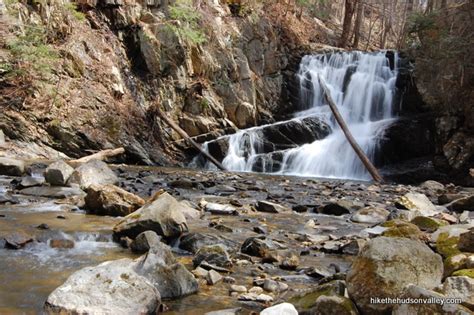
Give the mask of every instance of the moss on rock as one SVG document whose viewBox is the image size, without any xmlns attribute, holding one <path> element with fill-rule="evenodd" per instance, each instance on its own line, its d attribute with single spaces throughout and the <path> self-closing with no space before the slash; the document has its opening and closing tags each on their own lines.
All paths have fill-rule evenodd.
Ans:
<svg viewBox="0 0 474 315">
<path fill-rule="evenodd" d="M 461 253 L 458 247 L 459 239 L 460 238 L 455 236 L 451 237 L 450 238 L 449 233 L 443 232 L 445 233 L 440 233 L 436 242 L 436 251 L 442 255 L 444 257 L 449 257 Z"/>
<path fill-rule="evenodd" d="M 474 269 L 472 268 L 470 269 L 463 269 L 456 271 L 451 275 L 455 276 L 466 276 L 474 279 Z"/>
<path fill-rule="evenodd" d="M 422 216 L 418 216 L 411 220 L 412 225 L 413 224 L 414 224 L 423 231 L 432 232 L 436 231 L 439 227 L 447 225 L 448 224 L 444 221 L 438 219 L 427 217 Z"/>
<path fill-rule="evenodd" d="M 420 240 L 424 239 L 424 235 L 420 229 L 415 225 L 411 223 L 399 220 L 392 220 L 384 223 L 382 226 L 390 228 L 382 233 L 383 236 L 390 237 L 399 237 Z"/>
<path fill-rule="evenodd" d="M 466 254 L 462 253 L 458 254 L 447 257 L 444 261 L 444 277 L 450 276 L 452 273 L 458 270 L 466 268 L 466 262 L 468 257 Z"/>
</svg>

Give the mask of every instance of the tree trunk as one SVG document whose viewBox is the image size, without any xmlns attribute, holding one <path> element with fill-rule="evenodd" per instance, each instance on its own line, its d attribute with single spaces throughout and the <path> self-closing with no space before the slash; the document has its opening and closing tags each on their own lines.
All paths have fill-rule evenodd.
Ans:
<svg viewBox="0 0 474 315">
<path fill-rule="evenodd" d="M 121 148 L 112 149 L 108 149 L 100 151 L 91 155 L 86 156 L 75 160 L 71 160 L 70 162 L 76 164 L 81 164 L 86 163 L 92 160 L 102 160 L 122 154 L 125 152 L 125 148 L 119 147 Z"/>
<path fill-rule="evenodd" d="M 345 0 L 345 10 L 343 24 L 343 28 L 339 44 L 340 47 L 346 47 L 351 33 L 351 26 L 355 8 L 356 0 Z"/>
<path fill-rule="evenodd" d="M 372 177 L 376 182 L 382 182 L 383 179 L 377 170 L 357 143 L 344 121 L 342 117 L 337 108 L 337 106 L 331 97 L 329 89 L 318 74 L 318 79 L 321 86 L 324 92 L 324 96 L 330 107 L 330 108 L 334 115 L 336 120 L 340 126 L 348 141 Z"/>
<path fill-rule="evenodd" d="M 354 29 L 354 37 L 353 48 L 357 49 L 359 44 L 361 26 L 364 18 L 364 3 L 360 0 L 359 0 L 357 6 L 357 12 Z"/>
</svg>

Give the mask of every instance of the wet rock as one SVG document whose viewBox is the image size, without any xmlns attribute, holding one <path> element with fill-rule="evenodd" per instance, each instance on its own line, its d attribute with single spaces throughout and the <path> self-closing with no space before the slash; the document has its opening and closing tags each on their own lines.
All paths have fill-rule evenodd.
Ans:
<svg viewBox="0 0 474 315">
<path fill-rule="evenodd" d="M 74 245 L 74 241 L 66 239 L 51 239 L 49 243 L 50 247 L 53 248 L 69 249 L 74 248 L 75 244 Z"/>
<path fill-rule="evenodd" d="M 445 206 L 449 209 L 453 211 L 460 212 L 467 210 L 468 211 L 474 211 L 474 195 L 470 195 L 470 196 L 465 197 L 455 200 Z"/>
<path fill-rule="evenodd" d="M 52 187 L 43 186 L 39 187 L 31 187 L 20 190 L 20 194 L 27 195 L 42 197 L 57 198 L 66 198 L 76 196 L 84 197 L 86 194 L 84 191 L 76 187 Z"/>
<path fill-rule="evenodd" d="M 266 235 L 268 232 L 267 228 L 263 226 L 255 226 L 254 228 L 253 226 L 253 231 L 258 234 Z"/>
<path fill-rule="evenodd" d="M 203 246 L 197 252 L 193 259 L 193 263 L 195 267 L 200 265 L 204 261 L 210 264 L 218 266 L 227 268 L 233 266 L 229 255 L 224 246 L 220 244 L 215 245 Z"/>
<path fill-rule="evenodd" d="M 236 245 L 230 241 L 225 240 L 216 235 L 207 233 L 189 233 L 180 238 L 179 248 L 195 254 L 202 247 L 207 245 L 222 244 L 228 248 Z"/>
<path fill-rule="evenodd" d="M 16 159 L 12 159 L 8 158 L 0 157 L 0 175 L 15 176 L 22 176 L 25 170 L 25 165 L 23 161 Z"/>
<path fill-rule="evenodd" d="M 277 263 L 280 268 L 290 270 L 295 270 L 299 265 L 300 261 L 298 253 L 294 251 L 290 250 L 267 250 L 263 256 L 263 262 Z"/>
<path fill-rule="evenodd" d="M 333 295 L 334 296 L 322 295 L 316 299 L 315 305 L 312 309 L 311 314 L 318 315 L 358 315 L 359 313 L 356 307 L 351 300 L 345 297 Z"/>
<path fill-rule="evenodd" d="M 449 194 L 443 194 L 438 197 L 438 202 L 440 205 L 444 205 L 452 202 L 458 199 L 461 199 L 465 197 L 465 195 L 459 194 L 453 194 L 447 193 Z"/>
<path fill-rule="evenodd" d="M 275 203 L 274 203 L 267 201 L 258 201 L 256 205 L 256 207 L 257 211 L 271 213 L 290 212 L 291 212 L 291 209 L 288 208 Z"/>
<path fill-rule="evenodd" d="M 474 252 L 474 227 L 467 232 L 460 234 L 459 239 L 458 247 L 460 251 Z"/>
<path fill-rule="evenodd" d="M 311 267 L 307 270 L 305 272 L 307 275 L 313 278 L 320 280 L 324 278 L 328 278 L 333 276 L 336 272 L 335 270 L 330 270 L 330 269 L 323 266 L 314 266 L 312 267 Z"/>
<path fill-rule="evenodd" d="M 186 220 L 180 209 L 182 206 L 176 199 L 167 193 L 162 193 L 153 198 L 141 208 L 134 212 L 128 215 L 113 228 L 114 236 L 118 239 L 123 236 L 127 236 L 131 238 L 135 238 L 139 234 L 145 231 L 150 230 L 154 231 L 159 235 L 168 238 L 178 237 L 183 233 L 188 231 Z"/>
<path fill-rule="evenodd" d="M 298 315 L 298 313 L 296 309 L 292 304 L 288 303 L 281 303 L 265 309 L 261 312 L 260 311 L 260 315 Z"/>
<path fill-rule="evenodd" d="M 94 184 L 97 185 L 107 185 L 109 184 L 114 185 L 118 183 L 118 178 L 105 162 L 100 161 L 96 160 L 92 160 L 76 168 L 69 178 L 67 182 L 68 185 L 75 184 L 79 185 L 81 188 L 85 189 Z"/>
<path fill-rule="evenodd" d="M 328 295 L 337 295 L 344 296 L 346 288 L 344 281 L 340 280 L 336 280 L 325 284 L 319 285 L 305 292 L 292 297 L 288 301 L 294 305 L 298 311 L 304 314 L 311 314 L 312 309 L 315 305 L 316 300 L 319 296 Z"/>
<path fill-rule="evenodd" d="M 91 213 L 99 215 L 120 216 L 125 216 L 135 211 L 139 208 L 144 205 L 145 201 L 141 198 L 118 187 L 113 185 L 98 185 L 92 184 L 86 190 L 87 194 L 85 198 L 86 207 L 89 211 Z"/>
<path fill-rule="evenodd" d="M 392 315 L 421 314 L 463 314 L 467 315 L 472 313 L 468 309 L 458 304 L 448 304 L 444 303 L 443 305 L 434 303 L 432 304 L 422 304 L 424 303 L 415 304 L 398 304 L 393 307 Z M 439 293 L 425 289 L 425 288 L 410 284 L 406 289 L 403 294 L 404 295 L 398 296 L 403 299 L 411 298 L 412 299 L 440 299 L 445 300 L 449 297 Z"/>
<path fill-rule="evenodd" d="M 296 205 L 292 207 L 292 210 L 299 213 L 303 213 L 308 211 L 308 206 L 304 205 Z"/>
<path fill-rule="evenodd" d="M 214 270 L 210 270 L 207 275 L 206 278 L 207 284 L 210 285 L 214 285 L 221 281 L 222 281 L 223 278 L 219 273 Z"/>
<path fill-rule="evenodd" d="M 350 217 L 353 222 L 373 224 L 378 224 L 382 223 L 386 221 L 390 213 L 389 211 L 383 208 L 371 206 L 369 206 L 358 210 Z"/>
<path fill-rule="evenodd" d="M 191 272 L 197 278 L 206 278 L 208 273 L 208 270 L 205 269 L 199 266 Z"/>
<path fill-rule="evenodd" d="M 40 230 L 46 230 L 50 229 L 49 225 L 45 223 L 41 223 L 43 224 L 38 225 L 36 228 Z"/>
<path fill-rule="evenodd" d="M 345 200 L 340 200 L 336 202 L 332 202 L 326 205 L 319 209 L 318 210 L 319 213 L 330 215 L 334 215 L 339 216 L 344 214 L 348 214 L 356 210 L 357 206 L 352 203 L 351 201 Z"/>
<path fill-rule="evenodd" d="M 205 211 L 207 211 L 213 214 L 220 215 L 233 215 L 237 214 L 237 212 L 236 208 L 230 205 L 225 205 L 214 203 L 206 203 L 205 207 Z"/>
<path fill-rule="evenodd" d="M 432 289 L 440 284 L 443 273 L 443 265 L 441 257 L 433 252 L 430 248 L 418 241 L 402 238 L 378 237 L 369 241 L 356 258 L 348 272 L 346 281 L 349 294 L 363 313 L 374 313 L 389 312 L 393 306 L 389 304 L 370 304 L 370 297 L 400 297 L 405 287 L 409 284 L 414 284 L 428 289 Z"/>
<path fill-rule="evenodd" d="M 156 232 L 152 231 L 147 231 L 140 233 L 131 243 L 129 247 L 133 252 L 142 253 L 148 252 L 151 248 L 155 248 L 161 245 L 161 237 L 156 234 Z"/>
<path fill-rule="evenodd" d="M 448 297 L 453 298 L 459 298 L 463 301 L 462 305 L 474 311 L 474 279 L 469 277 L 462 276 L 460 277 L 450 277 L 446 278 L 443 284 L 442 289 L 442 294 Z"/>
<path fill-rule="evenodd" d="M 70 167 L 64 160 L 60 160 L 53 163 L 46 168 L 45 174 L 45 178 L 47 182 L 51 185 L 56 186 L 65 186 L 69 178 L 72 174 L 74 172 L 74 168 Z"/>
<path fill-rule="evenodd" d="M 431 202 L 426 195 L 418 193 L 408 193 L 403 196 L 396 202 L 396 206 L 400 208 L 414 211 L 418 211 L 422 216 L 432 216 L 440 212 L 436 208 Z"/>
<path fill-rule="evenodd" d="M 245 240 L 241 247 L 241 252 L 252 256 L 263 257 L 268 253 L 268 251 L 277 249 L 281 247 L 280 245 L 270 239 L 263 236 L 257 237 L 251 237 Z"/>
<path fill-rule="evenodd" d="M 30 187 L 39 186 L 43 185 L 45 181 L 44 177 L 30 176 L 26 176 L 22 178 L 22 179 L 19 186 L 25 188 Z"/>
<path fill-rule="evenodd" d="M 14 232 L 4 237 L 5 243 L 5 247 L 11 249 L 19 249 L 23 247 L 28 243 L 33 242 L 33 237 L 23 232 L 17 231 L 19 232 Z"/>
</svg>

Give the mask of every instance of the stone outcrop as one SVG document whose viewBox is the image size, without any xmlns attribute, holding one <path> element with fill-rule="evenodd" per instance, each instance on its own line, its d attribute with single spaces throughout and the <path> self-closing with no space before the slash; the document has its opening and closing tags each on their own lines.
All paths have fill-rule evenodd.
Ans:
<svg viewBox="0 0 474 315">
<path fill-rule="evenodd" d="M 125 216 L 133 212 L 144 205 L 145 201 L 141 198 L 118 187 L 113 185 L 106 185 L 102 186 L 93 184 L 87 188 L 87 194 L 85 198 L 86 206 L 89 212 L 100 215 L 121 216 Z"/>
<path fill-rule="evenodd" d="M 48 183 L 55 186 L 65 186 L 69 178 L 75 170 L 65 162 L 61 160 L 58 161 L 53 163 L 49 165 L 45 172 L 45 178 Z"/>
<path fill-rule="evenodd" d="M 100 185 L 115 184 L 118 182 L 118 178 L 105 162 L 100 161 L 96 160 L 92 160 L 76 168 L 69 178 L 67 184 L 71 185 L 75 184 L 80 186 L 82 189 L 86 189 L 92 185 Z"/>
<path fill-rule="evenodd" d="M 347 275 L 347 288 L 350 296 L 365 314 L 377 314 L 383 312 L 389 312 L 393 306 L 389 304 L 376 304 L 370 303 L 370 297 L 389 297 L 393 298 L 400 297 L 407 285 L 414 284 L 427 289 L 432 289 L 441 284 L 443 272 L 442 258 L 421 242 L 402 238 L 377 237 L 366 244 L 357 257 Z"/>
</svg>

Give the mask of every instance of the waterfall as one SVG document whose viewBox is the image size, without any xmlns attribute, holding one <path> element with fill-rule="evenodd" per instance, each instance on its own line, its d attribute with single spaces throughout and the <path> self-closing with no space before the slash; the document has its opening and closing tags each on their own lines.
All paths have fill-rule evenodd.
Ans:
<svg viewBox="0 0 474 315">
<path fill-rule="evenodd" d="M 300 122 L 309 117 L 315 117 L 329 125 L 332 131 L 327 137 L 295 146 L 280 146 L 275 150 L 269 149 L 264 130 L 269 126 L 260 126 L 240 131 L 230 136 L 225 136 L 228 140 L 228 150 L 222 162 L 227 169 L 237 171 L 258 171 L 304 176 L 369 180 L 370 176 L 358 158 L 334 119 L 329 107 L 325 101 L 318 79 L 318 75 L 325 81 L 340 112 L 357 142 L 372 162 L 385 129 L 395 120 L 393 104 L 395 98 L 398 61 L 398 55 L 395 53 L 391 64 L 386 52 L 369 53 L 357 52 L 336 53 L 305 56 L 301 62 L 298 74 L 300 85 L 300 104 L 294 115 L 293 122 Z M 283 124 L 288 122 L 280 122 L 276 124 Z"/>
</svg>

